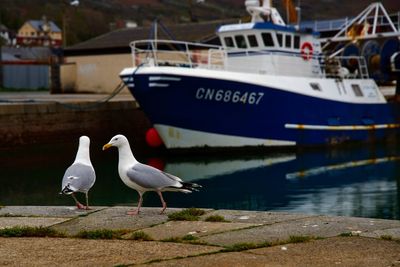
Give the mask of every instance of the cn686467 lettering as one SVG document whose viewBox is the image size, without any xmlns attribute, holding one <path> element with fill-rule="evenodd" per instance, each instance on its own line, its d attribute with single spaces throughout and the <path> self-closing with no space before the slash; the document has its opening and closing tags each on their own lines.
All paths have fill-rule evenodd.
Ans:
<svg viewBox="0 0 400 267">
<path fill-rule="evenodd" d="M 264 92 L 243 92 L 235 90 L 224 89 L 202 88 L 203 87 L 196 89 L 196 96 L 195 94 L 196 99 L 203 100 L 222 102 L 229 103 L 227 102 L 234 103 L 243 104 L 258 105 L 264 96 Z"/>
</svg>

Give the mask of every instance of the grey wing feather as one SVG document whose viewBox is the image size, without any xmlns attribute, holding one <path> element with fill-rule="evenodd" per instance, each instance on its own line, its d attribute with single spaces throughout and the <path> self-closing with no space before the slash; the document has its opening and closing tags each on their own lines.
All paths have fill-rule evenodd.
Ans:
<svg viewBox="0 0 400 267">
<path fill-rule="evenodd" d="M 94 170 L 92 166 L 77 163 L 72 165 L 66 170 L 66 171 L 63 178 L 62 184 L 62 188 L 63 188 L 68 184 L 77 191 L 81 192 L 85 192 L 89 190 L 93 185 L 95 181 L 95 174 Z"/>
<path fill-rule="evenodd" d="M 127 175 L 130 180 L 140 186 L 145 188 L 154 189 L 161 189 L 167 187 L 176 187 L 180 188 L 182 186 L 181 179 L 177 177 L 161 171 L 153 167 L 144 164 L 138 163 L 127 171 Z"/>
</svg>

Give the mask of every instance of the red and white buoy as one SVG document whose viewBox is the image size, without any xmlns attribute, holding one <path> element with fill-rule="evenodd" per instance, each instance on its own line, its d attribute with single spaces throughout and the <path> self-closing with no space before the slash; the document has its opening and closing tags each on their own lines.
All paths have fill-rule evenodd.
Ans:
<svg viewBox="0 0 400 267">
<path fill-rule="evenodd" d="M 157 131 L 153 126 L 152 128 L 148 129 L 145 136 L 146 143 L 151 147 L 158 147 L 162 145 L 163 143 L 163 142 Z"/>
</svg>

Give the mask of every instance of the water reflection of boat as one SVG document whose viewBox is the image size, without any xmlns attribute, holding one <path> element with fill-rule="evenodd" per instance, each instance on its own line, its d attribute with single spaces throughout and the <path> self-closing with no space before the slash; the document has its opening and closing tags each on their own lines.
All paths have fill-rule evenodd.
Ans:
<svg viewBox="0 0 400 267">
<path fill-rule="evenodd" d="M 241 164 L 224 162 L 211 161 L 198 165 L 189 162 L 173 164 L 168 167 L 168 171 L 181 174 L 183 179 L 203 179 L 197 182 L 203 186 L 203 190 L 187 196 L 177 196 L 172 194 L 168 197 L 170 206 L 215 208 L 220 209 L 271 210 L 298 212 L 313 214 L 321 214 L 385 218 L 400 218 L 399 176 L 400 169 L 398 164 L 399 156 L 391 156 L 389 151 L 376 149 L 371 151 L 367 148 L 346 150 L 328 150 L 299 153 L 294 156 L 283 157 L 274 164 L 264 164 L 266 159 L 253 159 L 249 161 L 243 160 Z M 216 169 L 202 173 L 202 169 Z M 308 179 L 294 179 L 302 176 Z M 235 165 L 235 169 L 229 168 Z"/>
<path fill-rule="evenodd" d="M 352 161 L 339 164 L 318 167 L 291 173 L 286 174 L 286 178 L 289 179 L 298 178 L 302 178 L 313 175 L 317 175 L 325 172 L 332 171 L 342 170 L 342 169 L 358 167 L 368 165 L 384 163 L 390 161 L 396 161 L 400 160 L 400 157 L 395 157 L 373 158 L 364 160 Z"/>
<path fill-rule="evenodd" d="M 189 162 L 185 162 L 167 163 L 165 166 L 165 171 L 169 173 L 173 173 L 180 177 L 184 177 L 185 181 L 189 181 L 213 178 L 220 175 L 227 175 L 232 174 L 236 172 L 248 170 L 261 167 L 266 167 L 294 160 L 296 158 L 294 154 L 288 155 L 250 159 L 237 159 L 227 160 L 209 161 Z"/>
<path fill-rule="evenodd" d="M 398 163 L 400 157 L 396 156 L 388 156 L 384 157 L 353 160 L 333 164 L 315 167 L 286 174 L 287 186 L 292 193 L 285 207 L 276 208 L 276 210 L 292 211 L 319 214 L 332 214 L 348 216 L 373 217 L 382 218 L 400 218 L 399 205 L 399 198 Z"/>
</svg>

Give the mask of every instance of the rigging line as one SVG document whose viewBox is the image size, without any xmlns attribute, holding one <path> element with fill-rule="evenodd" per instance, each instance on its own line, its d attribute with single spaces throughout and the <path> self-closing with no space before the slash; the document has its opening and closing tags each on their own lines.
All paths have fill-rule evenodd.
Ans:
<svg viewBox="0 0 400 267">
<path fill-rule="evenodd" d="M 122 81 L 111 94 L 104 98 L 96 101 L 92 103 L 85 103 L 83 107 L 82 104 L 73 104 L 63 103 L 59 101 L 55 101 L 55 103 L 59 104 L 64 107 L 68 109 L 81 110 L 87 110 L 95 108 L 101 105 L 106 103 L 122 91 L 123 88 L 124 90 L 125 85 Z"/>
</svg>

